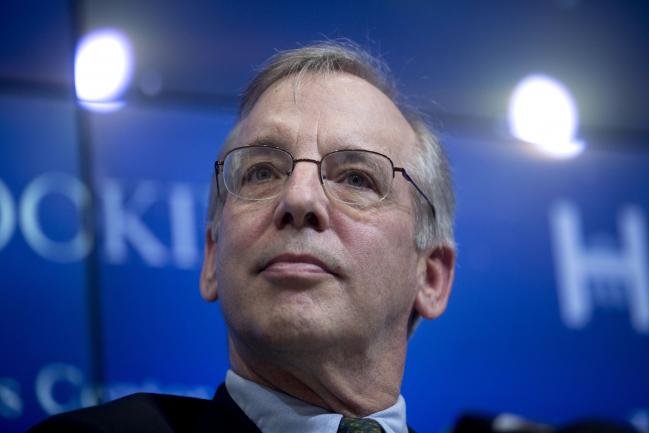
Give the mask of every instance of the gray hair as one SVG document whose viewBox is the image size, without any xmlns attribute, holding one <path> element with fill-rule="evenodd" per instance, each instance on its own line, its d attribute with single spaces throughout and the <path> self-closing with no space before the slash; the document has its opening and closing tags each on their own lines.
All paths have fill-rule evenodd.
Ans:
<svg viewBox="0 0 649 433">
<path fill-rule="evenodd" d="M 241 99 L 238 122 L 227 138 L 219 154 L 219 160 L 231 148 L 236 140 L 241 123 L 253 108 L 263 93 L 275 83 L 287 77 L 294 77 L 298 84 L 306 74 L 323 75 L 334 73 L 347 73 L 364 79 L 385 94 L 399 109 L 416 134 L 418 152 L 414 152 L 412 159 L 405 164 L 408 172 L 435 205 L 436 217 L 432 213 L 426 201 L 412 188 L 413 199 L 416 207 L 415 214 L 415 245 L 420 251 L 437 244 L 455 247 L 453 229 L 455 201 L 448 162 L 444 152 L 437 138 L 420 113 L 403 102 L 386 64 L 349 41 L 326 41 L 291 50 L 280 52 L 270 58 L 245 90 Z M 220 183 L 221 198 L 217 193 L 216 182 L 220 181 L 213 176 L 208 209 L 208 219 L 214 236 L 226 197 L 224 189 Z"/>
</svg>

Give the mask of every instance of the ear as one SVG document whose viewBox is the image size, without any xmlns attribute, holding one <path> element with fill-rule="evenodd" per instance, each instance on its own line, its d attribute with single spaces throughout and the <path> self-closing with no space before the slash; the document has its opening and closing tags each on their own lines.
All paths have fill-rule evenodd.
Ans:
<svg viewBox="0 0 649 433">
<path fill-rule="evenodd" d="M 451 290 L 454 277 L 455 253 L 455 249 L 450 246 L 437 246 L 429 250 L 422 257 L 423 262 L 422 264 L 423 268 L 419 278 L 419 289 L 415 301 L 415 308 L 419 315 L 427 319 L 434 319 L 438 317 L 445 311 Z"/>
<path fill-rule="evenodd" d="M 216 271 L 216 263 L 217 247 L 216 236 L 212 234 L 212 226 L 210 225 L 206 228 L 205 235 L 204 257 L 200 277 L 200 288 L 201 296 L 208 302 L 215 302 L 218 298 Z"/>
</svg>

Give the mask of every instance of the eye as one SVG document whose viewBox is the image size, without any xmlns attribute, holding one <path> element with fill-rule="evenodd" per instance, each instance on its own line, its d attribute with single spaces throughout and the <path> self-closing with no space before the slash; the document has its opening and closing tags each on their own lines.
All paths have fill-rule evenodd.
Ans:
<svg viewBox="0 0 649 433">
<path fill-rule="evenodd" d="M 374 184 L 372 181 L 371 177 L 364 173 L 359 171 L 348 171 L 340 176 L 339 182 L 357 189 L 374 189 Z"/>
<path fill-rule="evenodd" d="M 273 180 L 274 178 L 278 178 L 279 176 L 276 169 L 272 165 L 268 164 L 256 164 L 248 169 L 246 173 L 245 180 L 246 183 L 261 183 Z"/>
</svg>

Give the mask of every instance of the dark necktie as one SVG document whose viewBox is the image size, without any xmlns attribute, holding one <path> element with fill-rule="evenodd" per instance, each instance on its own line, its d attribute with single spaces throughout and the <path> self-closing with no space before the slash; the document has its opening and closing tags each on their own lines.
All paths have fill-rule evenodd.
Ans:
<svg viewBox="0 0 649 433">
<path fill-rule="evenodd" d="M 367 418 L 355 418 L 343 416 L 343 417 L 338 428 L 337 433 L 385 433 L 384 429 L 381 426 L 377 421 Z"/>
</svg>

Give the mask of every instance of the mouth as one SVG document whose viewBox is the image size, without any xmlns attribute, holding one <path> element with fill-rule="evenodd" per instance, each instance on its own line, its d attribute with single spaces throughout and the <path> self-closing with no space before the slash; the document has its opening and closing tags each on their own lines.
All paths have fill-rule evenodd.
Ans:
<svg viewBox="0 0 649 433">
<path fill-rule="evenodd" d="M 294 254 L 286 253 L 274 257 L 262 266 L 259 272 L 269 274 L 295 275 L 304 274 L 326 274 L 337 275 L 325 262 L 314 256 L 302 254 Z"/>
</svg>

